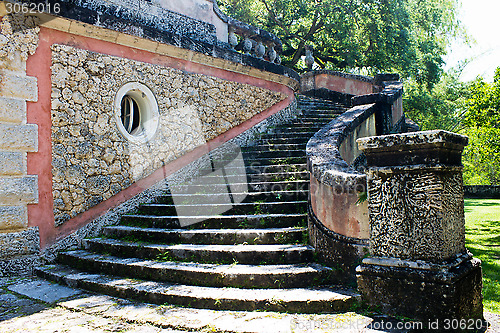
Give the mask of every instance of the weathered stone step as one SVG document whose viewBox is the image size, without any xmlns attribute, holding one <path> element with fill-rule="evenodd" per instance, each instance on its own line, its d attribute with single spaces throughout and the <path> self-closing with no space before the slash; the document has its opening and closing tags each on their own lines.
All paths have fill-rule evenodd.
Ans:
<svg viewBox="0 0 500 333">
<path fill-rule="evenodd" d="M 263 182 L 269 181 L 300 180 L 309 180 L 311 174 L 307 171 L 301 171 L 299 172 L 275 172 L 267 173 L 253 174 L 249 174 L 248 177 L 252 183 L 258 181 Z"/>
<path fill-rule="evenodd" d="M 274 137 L 265 138 L 261 138 L 253 141 L 254 146 L 255 145 L 277 144 L 307 144 L 309 138 L 304 138 L 298 137 L 300 138 L 286 137 L 280 137 L 272 136 Z M 251 147 L 253 146 L 249 146 L 247 147 Z"/>
<path fill-rule="evenodd" d="M 307 228 L 300 227 L 290 228 L 249 229 L 195 229 L 191 230 L 177 229 L 143 228 L 139 227 L 119 226 L 104 227 L 103 233 L 106 237 L 117 238 L 135 239 L 140 241 L 182 244 L 213 244 L 230 245 L 247 243 L 248 244 L 285 244 L 301 242 L 305 235 Z"/>
<path fill-rule="evenodd" d="M 129 298 L 156 304 L 172 304 L 197 308 L 202 308 L 218 310 L 269 311 L 297 313 L 331 313 L 348 311 L 360 301 L 360 295 L 349 289 L 327 287 L 319 288 L 267 289 L 256 289 L 222 288 L 191 286 L 131 279 L 125 279 L 97 273 L 88 273 L 75 269 L 66 268 L 60 265 L 48 265 L 35 270 L 38 275 L 47 279 L 71 286 L 81 288 L 122 298 Z"/>
<path fill-rule="evenodd" d="M 157 281 L 214 287 L 263 288 L 298 288 L 332 283 L 335 279 L 333 270 L 318 264 L 261 265 L 225 264 L 207 264 L 188 262 L 158 261 L 132 257 L 122 258 L 110 255 L 93 253 L 83 250 L 61 252 L 58 257 L 59 262 L 75 268 L 93 272 L 113 272 L 113 275 L 137 279 L 146 279 L 152 281 Z"/>
<path fill-rule="evenodd" d="M 319 130 L 324 127 L 324 125 L 312 126 L 305 126 L 299 125 L 287 124 L 282 127 L 278 127 L 273 130 L 272 132 L 267 132 L 271 134 L 274 133 L 282 134 L 280 133 L 293 133 L 297 134 L 304 133 L 315 133 Z"/>
<path fill-rule="evenodd" d="M 284 244 L 264 245 L 251 245 L 243 244 L 231 245 L 209 244 L 179 244 L 173 245 L 140 243 L 115 239 L 105 239 L 97 238 L 84 240 L 84 248 L 89 251 L 108 254 L 120 257 L 130 257 L 154 260 L 169 261 L 186 261 L 202 263 L 229 264 L 265 265 L 296 264 L 308 262 L 312 259 L 313 253 L 313 248 L 307 245 Z"/>
<path fill-rule="evenodd" d="M 149 215 L 181 215 L 188 212 L 193 215 L 218 215 L 253 214 L 257 213 L 261 214 L 292 213 L 304 213 L 307 209 L 307 201 L 292 201 L 288 202 L 248 202 L 228 204 L 223 205 L 217 204 L 208 204 L 198 203 L 186 205 L 151 204 L 144 204 L 139 207 L 138 214 Z"/>
<path fill-rule="evenodd" d="M 272 181 L 295 180 L 308 180 L 310 175 L 308 171 L 288 171 L 272 172 L 268 173 L 258 172 L 261 170 L 250 170 L 254 172 L 247 172 L 246 175 L 232 175 L 225 177 L 230 180 L 237 178 L 241 178 L 246 176 L 248 183 L 265 182 Z M 207 183 L 217 183 L 225 182 L 225 180 L 221 180 L 222 177 L 219 175 L 203 175 L 203 180 L 207 179 Z M 225 170 L 231 172 L 230 168 Z"/>
<path fill-rule="evenodd" d="M 225 172 L 232 175 L 246 173 L 247 177 L 259 174 L 276 173 L 300 172 L 304 172 L 308 173 L 306 163 L 298 164 L 284 164 L 280 165 L 272 164 L 264 165 L 253 162 L 249 162 L 247 166 L 246 164 L 244 171 L 240 168 L 236 167 L 228 167 L 224 168 Z M 214 170 L 210 169 L 200 169 L 200 176 L 205 177 L 213 177 L 209 175 Z M 216 178 L 220 178 L 220 176 L 212 176 Z"/>
<path fill-rule="evenodd" d="M 123 215 L 120 223 L 131 226 L 140 226 L 158 228 L 178 228 L 186 226 L 194 226 L 197 228 L 266 228 L 289 227 L 304 226 L 306 223 L 306 214 L 263 214 L 259 215 L 246 215 L 216 216 L 165 216 L 143 215 Z"/>
<path fill-rule="evenodd" d="M 173 195 L 194 194 L 192 195 L 201 194 L 211 194 L 227 193 L 229 185 L 233 192 L 247 191 L 257 192 L 268 191 L 287 191 L 291 190 L 304 191 L 308 191 L 309 181 L 307 180 L 272 181 L 264 182 L 256 182 L 234 183 L 225 184 L 224 179 L 215 180 L 223 183 L 192 184 L 176 185 L 170 187 L 170 191 Z M 211 179 L 207 179 L 207 181 L 211 181 Z"/>
<path fill-rule="evenodd" d="M 248 161 L 254 161 L 257 159 L 276 158 L 300 157 L 305 157 L 305 149 L 291 150 L 287 150 L 265 151 L 255 150 L 249 147 L 247 150 L 242 153 L 245 160 Z"/>
<path fill-rule="evenodd" d="M 300 138 L 304 140 L 309 140 L 317 131 L 312 130 L 308 131 L 295 131 L 292 129 L 287 130 L 289 131 L 277 132 L 272 132 L 262 133 L 255 138 L 257 139 L 278 138 L 285 138 L 296 139 Z"/>
<path fill-rule="evenodd" d="M 308 191 L 263 191 L 259 192 L 240 192 L 242 193 L 232 192 L 233 198 L 237 198 L 236 202 L 252 202 L 258 200 L 272 201 L 276 202 L 293 201 L 300 201 L 307 200 L 308 196 Z M 228 193 L 221 193 L 219 194 L 194 194 L 176 195 L 175 204 L 194 204 L 198 203 L 211 204 L 221 204 L 226 205 L 231 202 Z M 157 203 L 166 204 L 174 204 L 173 197 L 169 194 L 164 196 L 160 196 L 156 198 Z"/>
<path fill-rule="evenodd" d="M 244 147 L 242 147 L 242 151 L 247 152 L 258 152 L 269 151 L 292 150 L 304 150 L 305 152 L 305 149 L 307 142 L 303 141 L 305 142 L 295 143 L 285 143 L 287 144 L 279 143 L 269 143 L 261 145 L 255 145 Z"/>
</svg>

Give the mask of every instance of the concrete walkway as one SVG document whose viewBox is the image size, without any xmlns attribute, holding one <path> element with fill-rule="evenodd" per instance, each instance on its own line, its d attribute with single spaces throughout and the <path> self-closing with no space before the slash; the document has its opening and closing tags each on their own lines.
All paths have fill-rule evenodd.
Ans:
<svg viewBox="0 0 500 333">
<path fill-rule="evenodd" d="M 334 315 L 308 315 L 265 312 L 238 312 L 205 310 L 176 307 L 167 305 L 161 306 L 134 302 L 102 295 L 98 295 L 48 282 L 34 277 L 23 278 L 0 278 L 0 332 L 145 332 L 256 332 L 411 332 L 411 329 L 394 329 L 400 324 L 403 328 L 405 324 L 383 317 L 370 317 L 352 312 Z M 489 333 L 500 332 L 500 323 L 499 316 L 488 314 L 486 316 L 492 325 L 487 331 Z"/>
</svg>

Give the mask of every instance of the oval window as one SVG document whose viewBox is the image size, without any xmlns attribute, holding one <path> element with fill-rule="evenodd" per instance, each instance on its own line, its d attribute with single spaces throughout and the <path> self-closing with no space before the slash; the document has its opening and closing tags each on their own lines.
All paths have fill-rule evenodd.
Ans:
<svg viewBox="0 0 500 333">
<path fill-rule="evenodd" d="M 155 97 L 151 90 L 146 86 L 138 82 L 129 82 L 120 88 L 115 99 L 115 117 L 119 130 L 125 138 L 136 143 L 143 143 L 152 139 L 157 131 L 159 123 L 159 118 L 158 105 Z"/>
</svg>

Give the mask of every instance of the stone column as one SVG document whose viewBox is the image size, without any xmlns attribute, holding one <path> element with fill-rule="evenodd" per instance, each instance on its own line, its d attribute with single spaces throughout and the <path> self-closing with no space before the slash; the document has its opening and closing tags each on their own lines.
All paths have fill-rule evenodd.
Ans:
<svg viewBox="0 0 500 333">
<path fill-rule="evenodd" d="M 439 319 L 443 324 L 445 319 L 483 318 L 482 309 L 482 283 L 481 262 L 470 254 L 465 247 L 465 229 L 461 154 L 468 141 L 467 137 L 444 131 L 428 131 L 363 138 L 356 141 L 366 156 L 368 165 L 368 200 L 370 223 L 370 254 L 357 269 L 358 288 L 369 305 L 380 306 L 386 313 L 400 315 L 424 321 Z"/>
</svg>

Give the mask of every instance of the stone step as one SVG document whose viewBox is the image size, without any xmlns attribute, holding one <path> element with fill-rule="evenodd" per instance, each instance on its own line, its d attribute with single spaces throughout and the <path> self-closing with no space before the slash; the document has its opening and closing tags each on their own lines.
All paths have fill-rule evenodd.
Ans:
<svg viewBox="0 0 500 333">
<path fill-rule="evenodd" d="M 280 228 L 258 229 L 195 229 L 191 230 L 179 229 L 146 228 L 125 226 L 118 225 L 104 228 L 103 232 L 104 236 L 112 238 L 122 238 L 148 242 L 158 242 L 170 244 L 211 244 L 230 245 L 247 243 L 248 244 L 285 244 L 301 242 L 306 234 L 307 228 Z"/>
<path fill-rule="evenodd" d="M 84 240 L 84 248 L 90 252 L 104 253 L 120 257 L 131 257 L 145 259 L 165 261 L 173 261 L 205 263 L 226 264 L 266 265 L 295 264 L 304 263 L 310 261 L 313 255 L 313 248 L 307 245 L 284 244 L 264 245 L 251 245 L 243 244 L 231 245 L 209 244 L 178 244 L 174 245 L 154 244 L 113 239 L 108 239 L 96 238 Z"/>
<path fill-rule="evenodd" d="M 237 193 L 232 191 L 232 195 L 236 202 L 252 202 L 260 200 L 277 202 L 292 201 L 300 201 L 307 200 L 308 196 L 308 191 L 274 191 L 246 192 Z M 198 203 L 209 204 L 221 204 L 226 205 L 230 203 L 230 198 L 228 193 L 222 193 L 218 194 L 192 194 L 176 195 L 175 202 L 170 194 L 156 197 L 156 203 L 165 204 L 194 204 Z"/>
<path fill-rule="evenodd" d="M 260 172 L 256 170 L 252 170 L 253 172 L 247 172 L 251 170 L 245 169 L 247 181 L 250 183 L 263 182 L 275 181 L 292 180 L 309 180 L 309 172 L 305 170 L 296 172 L 296 171 L 289 172 L 287 171 L 266 173 Z M 209 174 L 194 178 L 198 180 L 201 177 L 209 183 L 221 183 L 223 177 L 219 175 L 214 175 Z M 232 174 L 230 169 L 224 169 L 229 172 L 227 178 L 230 180 L 241 177 L 244 175 L 237 175 L 236 171 Z M 232 169 L 234 170 L 241 171 L 238 169 Z"/>
<path fill-rule="evenodd" d="M 48 265 L 35 270 L 38 275 L 47 279 L 70 286 L 81 288 L 122 298 L 127 298 L 157 304 L 171 304 L 196 308 L 203 308 L 217 310 L 266 311 L 297 313 L 332 313 L 348 311 L 360 302 L 360 295 L 349 289 L 330 287 L 279 289 L 256 289 L 220 288 L 197 286 L 192 286 L 133 279 L 127 279 L 96 273 L 90 273 L 57 265 Z"/>
<path fill-rule="evenodd" d="M 305 226 L 307 214 L 257 214 L 255 215 L 203 216 L 165 216 L 143 215 L 123 215 L 121 218 L 121 224 L 132 226 L 140 226 L 158 228 L 178 228 L 188 226 L 194 226 L 197 228 L 222 228 L 226 229 L 237 228 L 268 228 L 296 227 Z"/>
<path fill-rule="evenodd" d="M 307 201 L 291 201 L 287 202 L 257 202 L 237 203 L 221 205 L 219 204 L 203 204 L 199 203 L 187 205 L 150 204 L 146 204 L 140 205 L 137 214 L 146 215 L 155 215 L 159 216 L 170 215 L 182 215 L 187 212 L 193 215 L 217 215 L 222 214 L 226 215 L 245 214 L 257 214 L 298 213 L 304 213 L 307 209 Z"/>
<path fill-rule="evenodd" d="M 278 144 L 305 144 L 309 141 L 310 137 L 303 138 L 299 137 L 300 138 L 286 137 L 280 137 L 272 136 L 274 137 L 265 138 L 261 138 L 253 141 L 253 144 L 256 145 Z M 246 147 L 252 147 L 252 145 L 248 146 Z"/>
<path fill-rule="evenodd" d="M 122 258 L 104 254 L 98 254 L 82 250 L 61 252 L 58 257 L 59 263 L 78 269 L 94 272 L 113 272 L 113 275 L 137 279 L 146 279 L 152 281 L 179 283 L 190 285 L 201 285 L 209 287 L 257 288 L 296 288 L 332 284 L 335 280 L 335 273 L 332 269 L 316 264 L 261 265 L 225 264 L 206 264 L 194 262 L 181 262 L 150 260 L 132 257 Z"/>
<path fill-rule="evenodd" d="M 299 139 L 299 138 L 307 141 L 314 135 L 315 135 L 317 131 L 316 130 L 302 131 L 294 131 L 293 129 L 289 129 L 288 131 L 279 132 L 275 132 L 259 133 L 261 134 L 256 136 L 256 139 L 282 138 Z"/>
<path fill-rule="evenodd" d="M 260 164 L 258 165 L 253 162 L 249 162 L 245 167 L 244 171 L 239 167 L 225 167 L 224 169 L 227 174 L 235 175 L 243 172 L 247 174 L 247 176 L 251 176 L 259 174 L 276 173 L 299 172 L 307 172 L 308 174 L 306 163 L 288 164 L 284 164 L 280 165 L 272 164 L 264 165 Z M 210 173 L 214 171 L 211 169 L 200 169 L 199 171 L 200 175 L 195 178 L 202 177 L 210 177 Z M 219 175 L 214 177 L 220 177 Z"/>
<path fill-rule="evenodd" d="M 183 184 L 170 186 L 170 193 L 176 196 L 186 194 L 211 194 L 227 193 L 229 185 L 231 192 L 239 193 L 245 191 L 253 192 L 272 191 L 286 191 L 291 190 L 304 191 L 308 191 L 309 181 L 307 180 L 296 180 L 274 181 L 263 182 L 225 183 L 223 178 L 219 179 L 207 179 L 203 178 L 202 180 L 208 182 L 205 184 Z M 224 183 L 209 183 L 212 181 L 222 182 Z"/>
<path fill-rule="evenodd" d="M 305 157 L 306 154 L 305 149 L 291 150 L 287 150 L 265 151 L 255 150 L 249 147 L 247 151 L 242 152 L 243 158 L 247 161 L 254 161 L 257 159 L 276 158 L 301 157 Z"/>
<path fill-rule="evenodd" d="M 293 150 L 300 150 L 305 151 L 306 146 L 307 142 L 301 142 L 299 143 L 270 143 L 258 145 L 254 145 L 245 147 L 242 147 L 242 151 L 247 152 L 257 152 L 270 151 Z"/>
</svg>

